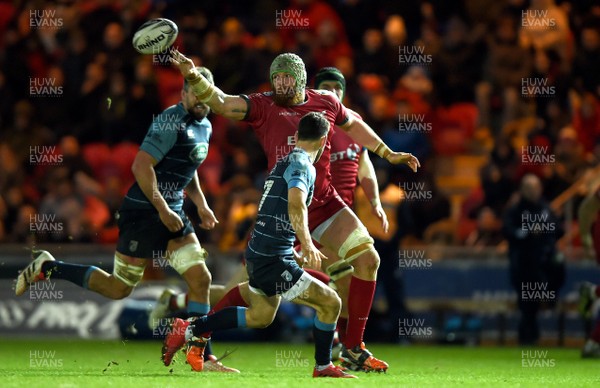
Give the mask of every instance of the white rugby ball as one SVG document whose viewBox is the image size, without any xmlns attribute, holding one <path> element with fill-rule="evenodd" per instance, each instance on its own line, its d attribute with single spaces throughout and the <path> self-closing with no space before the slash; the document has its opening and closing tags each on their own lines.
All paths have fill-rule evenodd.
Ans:
<svg viewBox="0 0 600 388">
<path fill-rule="evenodd" d="M 165 53 L 166 49 L 172 45 L 176 39 L 178 34 L 178 27 L 173 21 L 163 18 L 157 18 L 145 22 L 135 33 L 132 42 L 134 47 L 139 53 L 146 54 L 158 54 Z"/>
</svg>

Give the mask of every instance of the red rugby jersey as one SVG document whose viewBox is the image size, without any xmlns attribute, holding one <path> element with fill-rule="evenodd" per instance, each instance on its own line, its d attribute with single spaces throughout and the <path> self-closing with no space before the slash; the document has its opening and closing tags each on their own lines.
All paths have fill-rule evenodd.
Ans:
<svg viewBox="0 0 600 388">
<path fill-rule="evenodd" d="M 313 197 L 310 208 L 317 207 L 328 201 L 336 193 L 331 183 L 330 161 L 331 139 L 335 131 L 335 125 L 342 125 L 349 120 L 349 110 L 343 106 L 332 93 L 319 90 L 307 89 L 305 102 L 297 105 L 286 107 L 276 105 L 272 97 L 272 92 L 258 93 L 242 96 L 248 103 L 248 110 L 243 120 L 251 125 L 268 158 L 268 167 L 270 171 L 277 161 L 289 153 L 295 146 L 294 138 L 300 118 L 306 114 L 313 111 L 323 112 L 331 125 L 326 146 L 320 159 L 315 165 L 317 175 L 315 185 Z"/>
<path fill-rule="evenodd" d="M 351 208 L 354 201 L 354 194 L 357 183 L 359 165 L 359 161 L 363 148 L 351 138 L 341 128 L 337 128 L 331 140 L 331 153 L 330 157 L 331 165 L 332 184 L 345 203 Z M 355 112 L 349 110 L 355 117 L 360 119 L 360 115 Z"/>
</svg>

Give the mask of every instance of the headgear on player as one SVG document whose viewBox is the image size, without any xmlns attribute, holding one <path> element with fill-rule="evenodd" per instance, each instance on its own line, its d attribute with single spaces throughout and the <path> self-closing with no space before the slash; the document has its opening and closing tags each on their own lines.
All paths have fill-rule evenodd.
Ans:
<svg viewBox="0 0 600 388">
<path fill-rule="evenodd" d="M 334 81 L 340 83 L 342 90 L 342 101 L 345 94 L 346 87 L 346 83 L 344 75 L 337 68 L 333 67 L 325 67 L 320 69 L 317 73 L 315 77 L 314 85 L 315 89 L 320 89 L 321 82 L 328 81 Z"/>
<path fill-rule="evenodd" d="M 294 87 L 294 91 L 296 95 L 304 92 L 307 81 L 307 74 L 304 62 L 298 55 L 291 53 L 284 53 L 277 56 L 273 61 L 270 67 L 270 79 L 272 88 L 275 89 L 273 82 L 273 78 L 276 73 L 286 73 L 292 76 L 296 82 Z"/>
</svg>

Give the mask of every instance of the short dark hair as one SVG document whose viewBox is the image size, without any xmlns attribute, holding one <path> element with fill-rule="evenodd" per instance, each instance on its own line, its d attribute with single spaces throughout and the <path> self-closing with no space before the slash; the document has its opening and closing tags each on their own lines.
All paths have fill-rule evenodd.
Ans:
<svg viewBox="0 0 600 388">
<path fill-rule="evenodd" d="M 309 112 L 300 119 L 298 130 L 298 140 L 317 140 L 324 136 L 328 133 L 330 127 L 330 123 L 322 112 Z"/>
</svg>

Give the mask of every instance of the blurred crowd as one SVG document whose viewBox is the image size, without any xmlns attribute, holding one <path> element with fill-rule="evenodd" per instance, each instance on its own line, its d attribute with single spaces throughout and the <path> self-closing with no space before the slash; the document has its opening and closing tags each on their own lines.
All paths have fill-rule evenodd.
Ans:
<svg viewBox="0 0 600 388">
<path fill-rule="evenodd" d="M 310 80 L 321 66 L 337 66 L 346 77 L 348 86 L 344 103 L 362 115 L 392 149 L 410 152 L 418 156 L 424 168 L 415 176 L 403 167 L 392 167 L 374 157 L 377 170 L 385 178 L 380 186 L 412 187 L 428 193 L 421 201 L 399 200 L 395 232 L 404 244 L 432 243 L 465 245 L 475 247 L 498 246 L 503 241 L 501 221 L 525 174 L 532 173 L 541 178 L 544 198 L 562 218 L 563 193 L 600 159 L 600 5 L 594 0 L 464 0 L 460 1 L 426 0 L 402 1 L 366 0 L 265 0 L 192 1 L 36 0 L 0 2 L 0 242 L 66 241 L 111 243 L 117 240 L 114 214 L 133 179 L 130 164 L 154 116 L 179 100 L 182 80 L 178 71 L 168 64 L 167 54 L 139 55 L 130 44 L 134 31 L 146 20 L 162 16 L 176 21 L 180 32 L 174 46 L 214 72 L 216 84 L 229 95 L 269 90 L 268 68 L 275 55 L 292 50 L 305 60 Z M 214 131 L 208 158 L 199 170 L 202 187 L 221 222 L 216 232 L 199 233 L 202 240 L 217 243 L 222 250 L 241 250 L 254 217 L 267 161 L 249 126 L 211 114 Z M 484 162 L 475 168 L 475 186 L 457 196 L 439 183 L 440 163 L 474 155 Z M 459 180 L 462 171 L 449 171 Z"/>
</svg>

